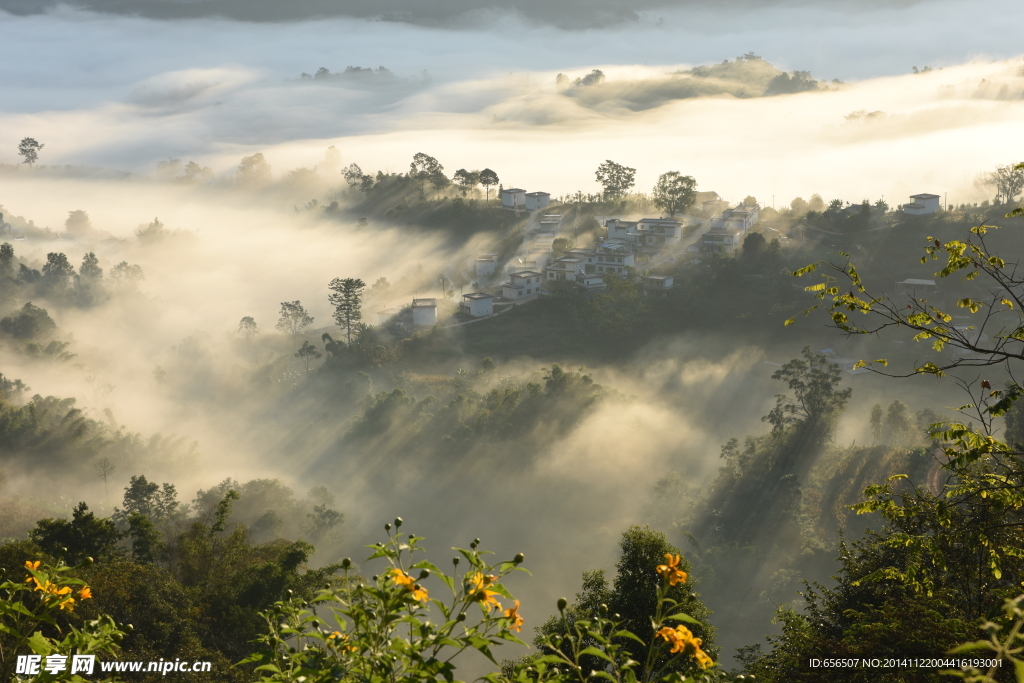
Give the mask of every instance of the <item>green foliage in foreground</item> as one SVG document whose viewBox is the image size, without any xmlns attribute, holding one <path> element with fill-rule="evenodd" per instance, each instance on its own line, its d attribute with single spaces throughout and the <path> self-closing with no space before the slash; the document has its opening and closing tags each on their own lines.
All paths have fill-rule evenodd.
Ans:
<svg viewBox="0 0 1024 683">
<path fill-rule="evenodd" d="M 902 657 L 935 656 L 966 638 L 983 619 L 992 638 L 984 647 L 1011 658 L 1018 655 L 1021 612 L 1019 593 L 1024 577 L 1024 445 L 1016 440 L 1017 426 L 1012 420 L 1007 440 L 997 438 L 995 419 L 1013 411 L 1024 390 L 1016 381 L 1024 355 L 1023 281 L 1014 268 L 986 246 L 989 225 L 972 228 L 972 238 L 944 242 L 929 237 L 922 263 L 944 258 L 936 278 L 958 276 L 965 282 L 987 278 L 987 296 L 959 298 L 956 306 L 976 316 L 974 326 L 955 323 L 943 304 L 913 294 L 896 297 L 872 294 L 848 255 L 842 264 L 814 263 L 793 273 L 798 276 L 824 269 L 824 282 L 806 287 L 823 301 L 833 325 L 847 334 L 872 334 L 891 327 L 916 333 L 915 341 L 928 341 L 937 354 L 947 348 L 956 352 L 920 363 L 907 373 L 953 378 L 971 401 L 959 409 L 967 420 L 938 421 L 929 429 L 943 470 L 938 492 L 908 482 L 905 474 L 866 489 L 866 500 L 852 507 L 859 514 L 879 513 L 885 526 L 844 550 L 839 585 L 833 590 L 807 591 L 808 613 L 782 612 L 783 636 L 773 639 L 774 651 L 765 655 L 747 651 L 747 668 L 773 681 L 814 680 L 801 664 L 818 653 L 890 653 Z M 985 368 L 986 373 L 1002 370 L 1009 380 L 1002 390 L 973 370 L 966 380 L 958 368 Z M 918 670 L 885 680 L 938 681 L 938 671 Z M 881 680 L 859 671 L 832 671 L 831 681 Z M 968 680 L 995 680 L 993 673 L 966 671 Z M 887 359 L 859 363 L 883 372 Z"/>
<path fill-rule="evenodd" d="M 246 661 L 257 665 L 265 683 L 348 681 L 391 682 L 403 680 L 456 680 L 455 657 L 474 649 L 498 666 L 493 651 L 505 641 L 525 645 L 515 634 L 523 625 L 519 604 L 500 581 L 514 571 L 523 571 L 521 554 L 508 561 L 490 562 L 475 540 L 468 549 L 457 548 L 450 575 L 428 560 L 416 560 L 421 537 L 398 535 L 403 520 L 396 518 L 394 530 L 387 524 L 388 541 L 374 545 L 369 561 L 383 559 L 386 567 L 367 583 L 350 577 L 351 562 L 343 562 L 347 580 L 343 590 L 324 590 L 312 601 L 287 600 L 278 602 L 265 614 L 267 630 L 261 651 Z M 664 565 L 647 567 L 650 576 L 663 578 L 653 588 L 652 637 L 646 642 L 624 628 L 619 615 L 609 616 L 609 606 L 602 604 L 593 618 L 567 621 L 565 599 L 558 600 L 563 632 L 541 638 L 542 654 L 505 662 L 501 670 L 482 677 L 487 681 L 594 683 L 600 680 L 627 683 L 638 681 L 712 681 L 725 679 L 702 648 L 702 643 L 685 624 L 703 626 L 667 594 L 687 576 L 678 569 L 679 556 L 666 555 Z M 695 660 L 697 672 L 687 677 L 675 671 L 675 662 Z M 469 565 L 460 573 L 461 561 Z"/>
</svg>

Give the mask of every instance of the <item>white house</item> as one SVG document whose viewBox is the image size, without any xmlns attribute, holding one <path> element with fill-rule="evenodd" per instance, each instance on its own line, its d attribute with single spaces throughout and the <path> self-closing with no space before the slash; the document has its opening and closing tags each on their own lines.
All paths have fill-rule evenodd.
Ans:
<svg viewBox="0 0 1024 683">
<path fill-rule="evenodd" d="M 518 188 L 511 188 L 501 190 L 501 197 L 502 207 L 508 209 L 521 209 L 525 208 L 526 202 L 526 190 Z"/>
<path fill-rule="evenodd" d="M 545 276 L 545 280 L 549 282 L 560 281 L 570 281 L 575 282 L 578 276 L 584 276 L 587 259 L 586 257 L 570 256 L 565 256 L 555 260 L 544 269 Z"/>
<path fill-rule="evenodd" d="M 668 292 L 673 286 L 674 280 L 673 276 L 667 275 L 651 275 L 643 277 L 642 288 L 645 296 L 666 296 Z"/>
<path fill-rule="evenodd" d="M 525 194 L 525 205 L 527 210 L 538 210 L 547 207 L 550 203 L 550 193 L 542 192 L 531 192 Z"/>
<path fill-rule="evenodd" d="M 486 276 L 494 273 L 497 267 L 497 254 L 480 254 L 475 261 L 475 274 L 478 276 Z"/>
<path fill-rule="evenodd" d="M 493 302 L 494 296 L 480 292 L 467 293 L 463 295 L 463 299 L 460 303 L 460 312 L 476 317 L 481 317 L 488 316 L 493 314 Z"/>
<path fill-rule="evenodd" d="M 638 225 L 637 221 L 625 221 L 618 219 L 610 219 L 606 221 L 607 235 L 607 239 L 622 242 L 635 242 L 637 233 Z"/>
<path fill-rule="evenodd" d="M 413 325 L 435 325 L 437 322 L 437 302 L 436 298 L 420 298 L 418 299 L 413 299 L 412 303 Z"/>
<path fill-rule="evenodd" d="M 940 202 L 941 197 L 938 195 L 924 193 L 926 194 L 918 194 L 910 196 L 912 203 L 902 205 L 903 213 L 914 215 L 922 215 L 934 213 L 939 211 L 941 207 Z"/>
<path fill-rule="evenodd" d="M 745 235 L 759 220 L 759 207 L 756 205 L 741 204 L 733 208 L 727 209 L 720 214 L 713 217 L 711 227 L 714 228 L 721 228 L 740 229 Z"/>
<path fill-rule="evenodd" d="M 575 284 L 589 291 L 598 291 L 606 289 L 606 285 L 602 276 L 598 274 L 584 274 L 577 275 Z"/>
<path fill-rule="evenodd" d="M 513 301 L 518 300 L 532 298 L 539 294 L 542 288 L 543 274 L 540 272 L 528 270 L 513 272 L 509 276 L 509 281 L 502 284 L 502 296 Z"/>
<path fill-rule="evenodd" d="M 637 222 L 636 226 L 638 238 L 637 242 L 640 246 L 657 247 L 678 244 L 682 236 L 682 222 L 674 218 L 666 218 L 652 219 L 646 218 Z"/>
<path fill-rule="evenodd" d="M 740 246 L 744 237 L 744 232 L 737 228 L 716 227 L 707 231 L 701 238 L 701 251 L 706 253 L 713 252 L 728 252 L 737 250 Z"/>
<path fill-rule="evenodd" d="M 586 273 L 613 274 L 620 276 L 625 276 L 630 268 L 635 265 L 635 256 L 625 245 L 614 243 L 604 243 L 597 246 L 593 251 L 588 253 L 588 262 L 586 268 Z"/>
</svg>

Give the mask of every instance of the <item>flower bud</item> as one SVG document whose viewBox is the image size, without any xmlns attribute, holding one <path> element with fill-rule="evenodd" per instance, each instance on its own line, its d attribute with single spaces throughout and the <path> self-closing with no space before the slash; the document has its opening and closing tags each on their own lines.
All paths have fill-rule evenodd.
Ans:
<svg viewBox="0 0 1024 683">
<path fill-rule="evenodd" d="M 564 611 L 568 605 L 566 598 L 563 597 L 558 599 L 557 603 L 557 607 L 559 611 Z"/>
<path fill-rule="evenodd" d="M 464 612 L 460 612 L 457 616 L 456 621 L 461 622 L 465 621 L 467 617 L 466 613 Z"/>
<path fill-rule="evenodd" d="M 607 615 L 608 611 L 608 606 L 605 604 L 600 604 L 599 607 L 599 614 L 603 616 Z"/>
<path fill-rule="evenodd" d="M 391 528 L 392 528 L 390 523 L 386 523 L 385 526 L 385 530 L 388 532 L 390 532 Z"/>
<path fill-rule="evenodd" d="M 352 563 L 350 558 L 347 557 L 342 560 L 341 565 L 344 569 L 348 569 L 350 568 Z"/>
<path fill-rule="evenodd" d="M 513 558 L 513 562 L 518 565 L 525 561 L 525 557 L 523 553 L 519 553 Z"/>
<path fill-rule="evenodd" d="M 135 629 L 134 628 L 133 624 L 129 623 L 124 626 L 124 629 L 129 632 L 133 631 Z"/>
<path fill-rule="evenodd" d="M 92 565 L 94 563 L 94 559 L 91 557 L 86 557 L 82 564 L 87 567 Z"/>
<path fill-rule="evenodd" d="M 430 576 L 430 571 L 427 569 L 422 569 L 420 573 L 418 578 L 421 580 L 425 579 Z"/>
<path fill-rule="evenodd" d="M 403 522 L 402 518 L 400 517 L 396 517 L 394 521 L 395 526 L 396 528 L 400 528 L 402 526 Z"/>
<path fill-rule="evenodd" d="M 460 561 L 460 558 L 458 557 L 454 557 L 453 560 L 453 565 L 458 565 Z"/>
</svg>

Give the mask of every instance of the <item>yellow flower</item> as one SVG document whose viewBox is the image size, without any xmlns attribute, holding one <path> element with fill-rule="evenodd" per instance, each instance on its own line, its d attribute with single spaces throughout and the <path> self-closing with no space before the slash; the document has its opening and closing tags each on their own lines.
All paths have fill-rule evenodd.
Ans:
<svg viewBox="0 0 1024 683">
<path fill-rule="evenodd" d="M 73 611 L 75 602 L 75 598 L 69 597 L 58 603 L 58 607 L 62 610 Z"/>
<path fill-rule="evenodd" d="M 656 568 L 657 573 L 668 580 L 671 586 L 686 582 L 688 578 L 687 573 L 677 568 L 681 560 L 681 556 L 667 553 L 663 556 L 666 558 L 667 564 L 658 565 Z"/>
<path fill-rule="evenodd" d="M 484 575 L 480 572 L 475 572 L 467 576 L 467 580 L 470 585 L 468 592 L 470 599 L 478 602 L 487 609 L 495 609 L 501 606 L 497 599 L 498 593 L 485 589 L 495 581 L 497 577 L 493 575 Z"/>
<path fill-rule="evenodd" d="M 689 629 L 681 625 L 675 628 L 663 627 L 655 634 L 671 644 L 670 652 L 674 654 L 687 651 L 696 659 L 701 668 L 706 668 L 713 664 L 713 660 L 701 649 L 702 639 L 695 637 Z"/>
<path fill-rule="evenodd" d="M 414 579 L 402 570 L 397 568 L 394 568 L 388 571 L 391 574 L 394 585 L 409 588 L 415 584 L 415 579 Z"/>
<path fill-rule="evenodd" d="M 327 636 L 328 644 L 337 648 L 345 652 L 354 652 L 358 649 L 349 642 L 349 636 L 338 631 L 335 631 Z"/>
<path fill-rule="evenodd" d="M 41 561 L 38 560 L 34 562 L 26 560 L 25 564 L 25 568 L 32 570 L 38 570 L 40 565 Z"/>
<path fill-rule="evenodd" d="M 410 576 L 400 569 L 395 568 L 390 570 L 394 585 L 406 588 L 409 592 L 409 596 L 418 601 L 425 602 L 428 600 L 428 590 L 416 584 L 415 579 Z"/>
<path fill-rule="evenodd" d="M 513 607 L 509 608 L 504 611 L 504 617 L 513 620 L 509 628 L 514 628 L 516 632 L 520 632 L 524 619 L 518 612 L 520 601 L 515 600 Z"/>
<path fill-rule="evenodd" d="M 80 599 L 89 599 L 93 597 L 90 589 L 87 585 L 79 591 L 79 595 Z"/>
</svg>

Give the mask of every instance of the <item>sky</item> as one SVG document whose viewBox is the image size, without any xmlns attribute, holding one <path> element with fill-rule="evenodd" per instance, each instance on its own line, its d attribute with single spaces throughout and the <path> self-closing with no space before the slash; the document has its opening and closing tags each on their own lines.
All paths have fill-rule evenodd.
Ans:
<svg viewBox="0 0 1024 683">
<path fill-rule="evenodd" d="M 195 158 L 220 173 L 230 171 L 242 155 L 262 150 L 278 172 L 315 163 L 329 143 L 366 169 L 404 170 L 412 154 L 424 150 L 454 168 L 491 166 L 519 185 L 541 186 L 555 193 L 596 190 L 591 168 L 613 154 L 638 170 L 638 186 L 650 185 L 659 173 L 674 167 L 727 197 L 760 192 L 759 198 L 832 192 L 852 201 L 910 189 L 943 192 L 968 190 L 975 175 L 1001 159 L 989 145 L 1014 138 L 1012 122 L 1020 120 L 1019 45 L 1007 26 L 1023 13 L 1017 2 L 944 0 L 912 3 L 855 5 L 845 3 L 743 4 L 647 9 L 636 20 L 588 30 L 565 30 L 511 16 L 482 19 L 450 29 L 340 17 L 276 23 L 216 19 L 157 20 L 86 12 L 59 6 L 45 13 L 20 16 L 0 13 L 6 49 L 32 58 L 0 61 L 0 163 L 15 163 L 17 140 L 31 135 L 47 145 L 40 163 L 88 165 L 149 174 L 161 158 Z M 751 50 L 784 70 L 809 70 L 817 78 L 847 82 L 844 92 L 815 97 L 802 95 L 752 101 L 684 101 L 643 113 L 572 111 L 554 91 L 554 74 L 581 75 L 600 67 L 610 79 L 650 79 L 697 64 L 716 63 Z M 831 129 L 842 128 L 847 114 L 864 108 L 896 116 L 956 119 L 956 125 L 927 123 L 919 135 L 904 129 L 896 156 L 910 161 L 921 146 L 941 145 L 964 160 L 935 177 L 936 154 L 917 158 L 922 174 L 897 164 L 891 173 L 865 184 L 843 173 L 797 173 L 832 158 L 860 172 L 865 157 L 878 152 L 878 135 L 865 134 L 850 158 L 850 139 L 837 140 Z M 323 66 L 337 73 L 348 66 L 387 67 L 397 78 L 378 84 L 299 82 L 298 75 Z M 980 95 L 973 86 L 988 78 L 1010 80 L 1010 96 Z M 738 171 L 708 157 L 716 151 L 745 158 L 747 169 Z M 943 71 L 912 81 L 909 76 L 914 65 Z M 540 165 L 529 141 L 554 152 Z M 776 182 L 772 168 L 780 158 L 789 170 Z M 822 188 L 803 187 L 810 179 L 823 179 Z M 943 187 L 918 188 L 933 181 Z"/>
</svg>

